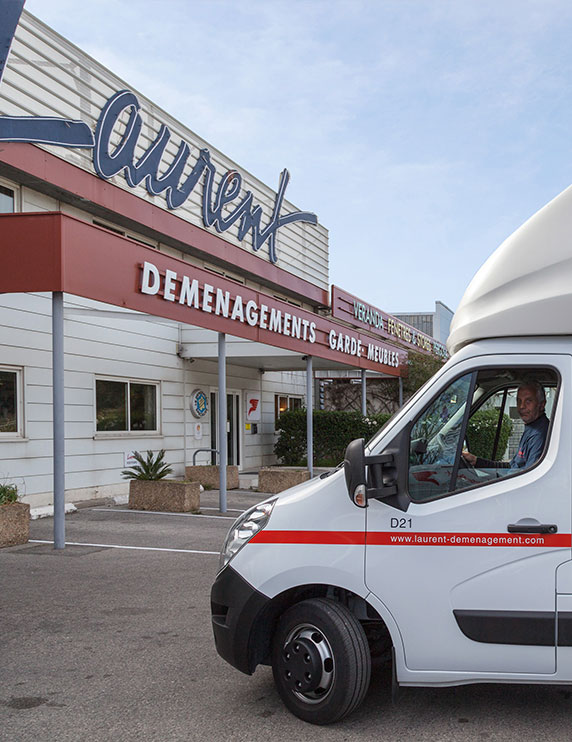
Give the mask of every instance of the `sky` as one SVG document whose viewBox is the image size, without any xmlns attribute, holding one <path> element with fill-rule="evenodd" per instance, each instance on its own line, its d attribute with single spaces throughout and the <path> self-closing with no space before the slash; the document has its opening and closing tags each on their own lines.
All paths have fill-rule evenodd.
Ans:
<svg viewBox="0 0 572 742">
<path fill-rule="evenodd" d="M 152 0 L 27 0 L 25 8 L 99 61 L 245 169 L 275 189 L 284 166 L 292 174 L 286 197 L 299 209 L 314 212 L 329 231 L 330 282 L 387 312 L 432 311 L 436 299 L 455 310 L 470 279 L 495 248 L 530 216 L 572 182 L 572 2 L 564 0 Z"/>
</svg>

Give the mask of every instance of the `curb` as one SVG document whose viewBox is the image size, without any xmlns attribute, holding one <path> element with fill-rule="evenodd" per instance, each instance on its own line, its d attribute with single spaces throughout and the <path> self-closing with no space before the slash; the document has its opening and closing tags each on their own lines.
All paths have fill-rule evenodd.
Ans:
<svg viewBox="0 0 572 742">
<path fill-rule="evenodd" d="M 82 509 L 97 506 L 102 506 L 125 505 L 128 503 L 128 494 L 104 498 L 98 498 L 79 501 L 75 503 L 65 503 L 65 514 L 70 514 Z M 33 520 L 54 516 L 54 504 L 50 505 L 32 508 L 30 511 L 30 519 Z"/>
</svg>

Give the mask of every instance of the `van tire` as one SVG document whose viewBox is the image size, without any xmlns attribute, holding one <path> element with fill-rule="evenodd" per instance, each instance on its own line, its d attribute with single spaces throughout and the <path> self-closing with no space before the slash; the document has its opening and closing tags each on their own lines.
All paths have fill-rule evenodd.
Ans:
<svg viewBox="0 0 572 742">
<path fill-rule="evenodd" d="M 339 603 L 323 598 L 313 598 L 301 602 L 289 608 L 280 618 L 273 638 L 272 649 L 272 666 L 274 679 L 278 692 L 287 708 L 295 715 L 307 722 L 323 725 L 339 721 L 359 706 L 365 697 L 370 682 L 371 662 L 367 639 L 360 623 L 348 609 Z"/>
</svg>

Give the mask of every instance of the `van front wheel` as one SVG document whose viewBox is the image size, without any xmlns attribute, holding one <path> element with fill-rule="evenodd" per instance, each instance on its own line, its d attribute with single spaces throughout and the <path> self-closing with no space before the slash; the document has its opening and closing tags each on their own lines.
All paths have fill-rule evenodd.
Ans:
<svg viewBox="0 0 572 742">
<path fill-rule="evenodd" d="M 360 705 L 369 687 L 371 662 L 367 639 L 360 623 L 349 610 L 339 603 L 324 598 L 316 598 L 303 601 L 291 607 L 281 616 L 273 639 L 272 654 L 272 665 L 275 684 L 284 703 L 292 713 L 307 722 L 322 725 L 340 720 Z"/>
</svg>

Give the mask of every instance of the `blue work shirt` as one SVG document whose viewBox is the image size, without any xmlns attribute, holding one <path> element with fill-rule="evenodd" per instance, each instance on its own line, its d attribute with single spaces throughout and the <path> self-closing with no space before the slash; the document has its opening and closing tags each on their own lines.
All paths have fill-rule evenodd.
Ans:
<svg viewBox="0 0 572 742">
<path fill-rule="evenodd" d="M 540 417 L 532 423 L 526 425 L 520 440 L 517 452 L 512 459 L 508 462 L 489 460 L 478 457 L 474 467 L 508 470 L 524 469 L 533 465 L 540 457 L 543 451 L 547 435 L 549 424 L 549 420 L 543 412 Z"/>
<path fill-rule="evenodd" d="M 518 451 L 510 461 L 509 468 L 514 469 L 524 468 L 532 466 L 540 457 L 544 448 L 549 424 L 549 420 L 543 412 L 542 415 L 533 422 L 526 425 L 518 446 Z"/>
</svg>

